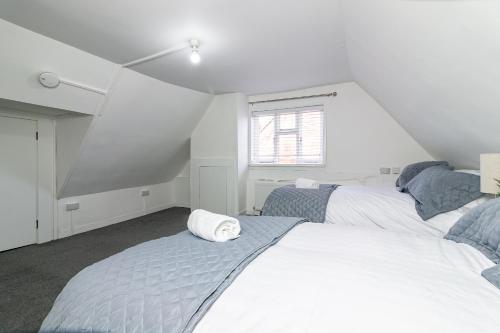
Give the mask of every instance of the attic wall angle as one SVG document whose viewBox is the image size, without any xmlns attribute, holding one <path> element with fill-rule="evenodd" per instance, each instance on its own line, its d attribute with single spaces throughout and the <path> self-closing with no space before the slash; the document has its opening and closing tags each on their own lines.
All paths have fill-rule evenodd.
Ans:
<svg viewBox="0 0 500 333">
<path fill-rule="evenodd" d="M 101 109 L 93 119 L 82 143 L 79 153 L 59 192 L 59 197 L 65 197 L 95 193 L 137 186 L 157 184 L 171 180 L 178 174 L 189 159 L 189 141 L 191 133 L 212 100 L 212 95 L 169 84 L 131 70 L 122 68 L 108 90 L 108 96 Z"/>
</svg>

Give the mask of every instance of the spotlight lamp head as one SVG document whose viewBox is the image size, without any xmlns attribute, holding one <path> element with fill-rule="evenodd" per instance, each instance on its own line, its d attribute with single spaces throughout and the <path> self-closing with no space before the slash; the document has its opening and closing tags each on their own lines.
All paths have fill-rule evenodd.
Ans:
<svg viewBox="0 0 500 333">
<path fill-rule="evenodd" d="M 201 56 L 199 50 L 200 44 L 199 40 L 195 39 L 191 39 L 189 42 L 191 50 L 190 59 L 190 60 L 193 64 L 197 64 L 200 63 L 201 60 Z"/>
</svg>

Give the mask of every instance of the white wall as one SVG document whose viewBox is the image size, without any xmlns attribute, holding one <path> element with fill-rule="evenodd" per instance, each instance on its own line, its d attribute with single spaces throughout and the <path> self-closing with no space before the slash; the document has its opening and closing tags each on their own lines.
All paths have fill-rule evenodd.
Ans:
<svg viewBox="0 0 500 333">
<path fill-rule="evenodd" d="M 64 115 L 56 116 L 56 169 L 57 191 L 60 193 L 68 175 L 74 164 L 79 156 L 82 143 L 94 117 L 87 115 L 69 115 Z"/>
<path fill-rule="evenodd" d="M 189 140 L 190 134 L 213 98 L 211 95 L 176 86 L 157 80 L 127 69 L 122 69 L 118 75 L 100 116 L 95 118 L 83 143 L 80 154 L 60 194 L 64 197 L 94 193 L 149 184 L 157 184 L 172 180 L 178 174 L 189 159 Z"/>
<path fill-rule="evenodd" d="M 259 104 L 253 107 L 261 109 L 323 104 L 326 118 L 326 168 L 293 168 L 286 167 L 280 168 L 252 167 L 250 173 L 253 175 L 280 172 L 287 170 L 309 170 L 317 174 L 346 173 L 377 174 L 380 167 L 400 167 L 413 162 L 432 158 L 383 108 L 358 85 L 353 82 L 326 86 L 290 92 L 268 95 L 253 96 L 249 97 L 250 101 L 329 93 L 334 91 L 338 93 L 337 97 Z"/>
<path fill-rule="evenodd" d="M 342 2 L 346 28 L 346 40 L 350 65 L 355 79 L 424 147 L 437 158 L 448 160 L 457 167 L 479 168 L 479 153 L 500 151 L 500 138 L 498 127 L 500 123 L 500 42 L 499 38 L 500 24 L 500 1 L 437 1 L 349 0 Z"/>
<path fill-rule="evenodd" d="M 203 116 L 196 126 L 191 135 L 190 184 L 190 204 L 192 209 L 199 209 L 200 185 L 200 167 L 207 166 L 216 166 L 226 168 L 227 177 L 226 194 L 226 205 L 228 212 L 236 212 L 238 204 L 236 170 L 237 146 L 237 131 L 236 114 L 237 94 L 216 95 L 206 110 Z"/>
<path fill-rule="evenodd" d="M 61 84 L 58 88 L 48 89 L 41 86 L 38 82 L 38 74 L 45 71 L 52 71 L 66 79 L 102 89 L 106 88 L 116 65 L 103 59 L 62 43 L 25 29 L 0 19 L 0 43 L 2 51 L 0 55 L 0 98 L 49 107 L 90 114 L 94 113 L 103 96 L 92 92 Z"/>
<path fill-rule="evenodd" d="M 176 206 L 173 181 L 161 184 L 123 189 L 87 195 L 66 198 L 58 200 L 57 205 L 58 216 L 57 223 L 57 238 L 60 238 L 106 226 L 165 209 Z M 78 210 L 70 211 L 66 211 L 66 203 L 77 203 L 81 206 Z M 141 189 L 146 189 L 150 191 L 150 195 L 145 197 L 141 196 Z"/>
<path fill-rule="evenodd" d="M 38 120 L 40 136 L 39 149 L 48 151 L 41 158 L 48 163 L 40 165 L 39 216 L 39 241 L 41 242 L 106 225 L 175 205 L 178 197 L 179 205 L 189 205 L 184 189 L 189 180 L 171 182 L 189 159 L 189 142 L 190 134 L 213 98 L 211 95 L 172 85 L 126 69 L 120 69 L 117 65 L 41 35 L 0 20 L 0 40 L 2 44 L 0 59 L 0 105 L 17 109 L 10 111 L 20 116 L 28 110 L 51 116 L 34 115 Z M 36 79 L 41 71 L 53 71 L 68 80 L 106 90 L 106 96 L 62 84 L 54 89 L 43 88 Z M 64 203 L 70 200 L 79 200 L 81 208 L 71 213 L 64 210 Z M 148 187 L 152 194 L 146 198 L 138 197 L 138 189 Z M 56 177 L 60 201 L 56 205 Z M 55 140 L 57 130 L 57 155 Z M 179 196 L 174 192 L 179 188 Z"/>
<path fill-rule="evenodd" d="M 183 193 L 177 194 L 177 187 L 174 182 L 170 182 L 147 186 L 143 186 L 62 199 L 56 200 L 56 165 L 55 120 L 48 116 L 28 113 L 17 110 L 0 109 L 0 115 L 12 117 L 18 117 L 35 120 L 39 134 L 38 147 L 38 215 L 39 225 L 37 242 L 41 243 L 102 227 L 172 207 L 185 205 Z M 80 203 L 80 209 L 70 212 L 66 210 L 64 205 L 69 202 L 76 202 Z M 150 196 L 142 197 L 140 193 L 141 189 L 149 189 Z"/>
<path fill-rule="evenodd" d="M 235 158 L 237 149 L 237 125 L 236 121 L 237 105 L 237 94 L 216 95 L 191 134 L 191 158 L 199 159 L 208 158 Z"/>
<path fill-rule="evenodd" d="M 239 94 L 237 100 L 236 120 L 237 140 L 237 158 L 238 196 L 238 211 L 242 212 L 246 211 L 247 191 L 248 163 L 249 165 L 249 118 L 248 99 L 246 95 Z"/>
<path fill-rule="evenodd" d="M 176 206 L 180 207 L 191 208 L 190 187 L 190 162 L 188 161 L 182 170 L 177 176 L 174 180 L 174 191 Z"/>
<path fill-rule="evenodd" d="M 377 176 L 381 167 L 402 167 L 413 162 L 433 159 L 384 109 L 357 84 L 352 82 L 289 92 L 256 96 L 250 96 L 248 101 L 253 101 L 337 92 L 337 97 L 309 99 L 289 102 L 281 102 L 257 104 L 250 109 L 263 109 L 324 104 L 324 109 L 326 117 L 326 167 L 251 167 L 249 173 L 249 185 L 247 205 L 247 210 L 253 208 L 253 180 L 263 178 L 292 180 L 300 176 L 305 177 L 310 177 L 322 180 L 361 179 L 368 176 Z"/>
<path fill-rule="evenodd" d="M 246 95 L 239 93 L 234 93 L 216 96 L 191 135 L 191 176 L 191 201 L 196 207 L 197 183 L 198 167 L 202 165 L 221 166 L 227 167 L 231 175 L 227 182 L 231 185 L 229 203 L 230 211 L 237 213 L 244 211 L 246 204 L 246 182 L 248 166 L 248 101 Z"/>
</svg>

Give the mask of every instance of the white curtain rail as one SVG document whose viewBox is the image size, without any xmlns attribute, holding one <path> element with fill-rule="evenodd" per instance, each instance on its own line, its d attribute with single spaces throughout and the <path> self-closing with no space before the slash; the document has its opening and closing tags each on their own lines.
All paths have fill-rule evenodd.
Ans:
<svg viewBox="0 0 500 333">
<path fill-rule="evenodd" d="M 334 97 L 338 95 L 337 92 L 331 92 L 333 93 L 328 93 L 322 94 L 303 96 L 295 97 L 283 98 L 277 99 L 265 100 L 250 102 L 248 103 L 251 105 L 263 103 L 275 102 L 288 101 L 294 100 L 305 99 L 323 97 Z"/>
</svg>

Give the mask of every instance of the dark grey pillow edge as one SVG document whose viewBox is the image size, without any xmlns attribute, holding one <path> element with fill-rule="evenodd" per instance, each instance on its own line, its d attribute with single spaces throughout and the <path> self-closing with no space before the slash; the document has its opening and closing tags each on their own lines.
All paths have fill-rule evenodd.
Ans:
<svg viewBox="0 0 500 333">
<path fill-rule="evenodd" d="M 460 208 L 475 200 L 479 199 L 482 195 L 480 192 L 478 195 L 471 200 L 455 208 L 446 209 L 431 215 L 425 218 L 422 217 L 420 213 L 419 214 L 424 221 L 426 221 L 440 214 L 442 214 L 450 212 Z M 415 207 L 418 214 L 420 205 L 423 205 L 418 200 L 414 198 L 415 200 Z"/>
<path fill-rule="evenodd" d="M 497 264 L 497 265 L 487 269 L 482 272 L 481 275 L 489 282 L 494 286 L 499 289 L 500 289 L 500 264 Z"/>
</svg>

